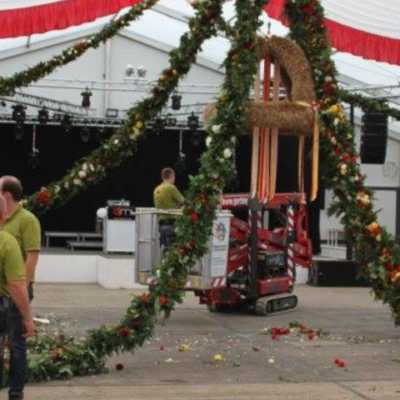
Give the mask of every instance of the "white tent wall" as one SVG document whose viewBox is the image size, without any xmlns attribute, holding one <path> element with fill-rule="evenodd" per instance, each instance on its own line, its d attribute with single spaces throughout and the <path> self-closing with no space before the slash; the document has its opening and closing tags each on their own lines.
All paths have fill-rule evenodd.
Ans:
<svg viewBox="0 0 400 400">
<path fill-rule="evenodd" d="M 148 95 L 149 86 L 145 85 L 136 87 L 134 91 L 127 91 L 123 84 L 125 78 L 125 69 L 128 64 L 135 67 L 144 66 L 147 71 L 146 81 L 150 83 L 156 80 L 162 70 L 168 66 L 168 58 L 167 53 L 173 48 L 168 45 L 141 37 L 130 32 L 114 37 L 107 45 L 103 45 L 97 49 L 89 51 L 77 61 L 59 69 L 42 81 L 37 82 L 30 87 L 21 89 L 25 93 L 46 97 L 60 101 L 66 101 L 78 105 L 82 102 L 80 93 L 85 89 L 85 82 L 109 80 L 123 83 L 117 87 L 122 87 L 124 91 L 112 90 L 93 90 L 89 83 L 88 87 L 92 90 L 91 107 L 96 109 L 96 116 L 104 117 L 106 108 L 116 108 L 120 110 L 125 110 L 131 107 L 137 102 Z M 6 51 L 0 54 L 0 61 L 3 75 L 10 75 L 42 61 L 46 61 L 70 45 L 75 43 L 79 39 L 75 38 L 69 42 L 64 40 L 58 44 L 54 40 L 26 49 Z M 218 70 L 218 64 L 198 56 L 198 63 L 192 67 L 191 71 L 183 80 L 183 85 L 209 85 L 217 87 L 222 83 L 223 77 L 222 70 Z M 183 95 L 182 104 L 206 103 L 212 101 L 214 95 L 209 93 L 201 94 L 201 88 L 198 90 L 182 87 L 178 90 Z M 37 113 L 35 109 L 28 109 L 28 113 Z M 81 85 L 76 85 L 75 81 L 83 81 Z M 57 83 L 54 79 L 66 80 Z M 47 85 L 56 86 L 51 88 L 43 87 Z M 107 68 L 107 57 L 109 57 L 109 65 Z M 217 92 L 216 88 L 212 91 Z M 185 94 L 186 89 L 189 93 Z"/>
</svg>

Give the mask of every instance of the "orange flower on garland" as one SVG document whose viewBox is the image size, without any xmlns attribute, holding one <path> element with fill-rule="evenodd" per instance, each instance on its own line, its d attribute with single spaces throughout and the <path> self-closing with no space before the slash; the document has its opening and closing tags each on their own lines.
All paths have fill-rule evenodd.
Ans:
<svg viewBox="0 0 400 400">
<path fill-rule="evenodd" d="M 376 222 L 374 222 L 367 226 L 368 231 L 373 235 L 376 236 L 380 235 L 382 230 L 378 223 Z"/>
</svg>

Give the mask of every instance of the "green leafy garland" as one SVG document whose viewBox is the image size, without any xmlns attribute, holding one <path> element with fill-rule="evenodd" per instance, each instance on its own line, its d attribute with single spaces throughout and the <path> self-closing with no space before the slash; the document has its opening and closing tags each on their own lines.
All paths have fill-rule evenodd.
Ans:
<svg viewBox="0 0 400 400">
<path fill-rule="evenodd" d="M 135 5 L 124 15 L 108 23 L 97 33 L 90 36 L 65 50 L 60 54 L 55 56 L 47 62 L 41 62 L 23 71 L 19 72 L 8 78 L 0 77 L 0 95 L 13 95 L 16 88 L 25 87 L 32 83 L 37 81 L 53 72 L 57 68 L 66 65 L 71 62 L 76 60 L 92 48 L 97 48 L 100 44 L 105 42 L 117 34 L 119 30 L 125 27 L 142 15 L 144 11 L 150 8 L 158 2 L 158 0 L 147 0 Z"/>
<path fill-rule="evenodd" d="M 362 268 L 361 273 L 370 283 L 376 298 L 390 305 L 395 324 L 400 324 L 400 263 L 399 250 L 393 237 L 377 221 L 377 215 L 372 206 L 373 194 L 365 185 L 365 177 L 361 174 L 355 145 L 353 128 L 346 120 L 338 94 L 337 72 L 331 58 L 332 53 L 326 30 L 323 8 L 318 0 L 286 1 L 285 12 L 290 24 L 292 38 L 300 45 L 310 61 L 314 76 L 320 108 L 320 124 L 322 132 L 321 143 L 321 158 L 324 162 L 323 171 L 327 187 L 334 189 L 335 200 L 329 212 L 340 217 L 345 229 L 347 239 L 354 248 L 356 259 Z"/>
<path fill-rule="evenodd" d="M 244 123 L 244 99 L 248 98 L 256 68 L 257 61 L 254 51 L 256 40 L 256 30 L 259 26 L 259 18 L 264 1 L 258 0 L 250 7 L 247 0 L 237 0 L 238 20 L 232 42 L 232 46 L 225 64 L 227 73 L 222 93 L 218 102 L 218 113 L 214 123 L 209 129 L 208 150 L 202 157 L 202 165 L 199 175 L 192 179 L 183 215 L 177 223 L 177 243 L 167 255 L 162 265 L 159 278 L 150 289 L 149 293 L 134 297 L 119 325 L 115 327 L 102 327 L 91 332 L 85 340 L 79 340 L 61 335 L 54 338 L 40 336 L 31 342 L 30 347 L 32 352 L 29 367 L 31 381 L 68 378 L 73 376 L 97 373 L 103 371 L 105 357 L 123 351 L 133 351 L 153 334 L 155 314 L 161 311 L 169 313 L 174 307 L 175 303 L 181 301 L 182 293 L 177 290 L 185 280 L 188 267 L 192 266 L 198 258 L 205 254 L 207 240 L 210 235 L 218 202 L 216 196 L 233 175 L 234 168 L 232 157 L 235 143 L 234 136 L 238 134 Z M 171 54 L 171 68 L 164 71 L 159 83 L 163 82 L 169 91 L 173 83 L 169 82 L 177 76 L 173 71 L 185 72 L 187 62 L 192 62 L 203 40 L 215 33 L 216 20 L 220 18 L 223 0 L 208 0 L 197 5 L 197 15 L 190 23 L 191 32 L 182 38 L 181 47 Z M 154 99 L 145 100 L 132 114 L 136 116 L 141 115 L 140 122 L 144 120 L 141 113 L 145 108 L 147 115 L 151 114 L 143 105 L 154 108 Z M 36 205 L 39 194 L 48 193 L 48 187 L 34 196 L 27 205 Z M 42 205 L 41 211 L 47 210 L 50 203 L 46 201 L 44 210 Z M 158 85 L 157 96 L 163 95 Z M 135 122 L 133 129 L 140 129 Z M 80 176 L 72 179 L 84 179 Z"/>
<path fill-rule="evenodd" d="M 360 108 L 364 111 L 368 112 L 384 114 L 400 122 L 400 110 L 393 108 L 388 105 L 386 100 L 370 98 L 361 94 L 351 93 L 345 90 L 338 90 L 338 96 L 341 101 L 345 102 Z"/>
<path fill-rule="evenodd" d="M 137 139 L 144 133 L 144 122 L 156 116 L 167 102 L 172 92 L 176 88 L 180 78 L 187 74 L 204 40 L 208 39 L 216 33 L 215 23 L 220 17 L 214 6 L 207 9 L 200 7 L 197 16 L 189 21 L 190 31 L 182 36 L 179 48 L 172 50 L 169 55 L 170 68 L 164 69 L 157 83 L 152 89 L 150 97 L 142 101 L 128 112 L 128 119 L 118 132 L 89 155 L 76 163 L 63 179 L 51 184 L 30 196 L 24 203 L 25 207 L 39 216 L 53 207 L 60 207 L 92 185 L 97 184 L 106 177 L 107 171 L 120 165 L 123 161 L 134 153 Z"/>
<path fill-rule="evenodd" d="M 206 242 L 211 232 L 217 204 L 216 195 L 232 177 L 234 169 L 232 159 L 235 137 L 244 125 L 245 101 L 248 97 L 257 63 L 254 48 L 261 10 L 266 0 L 236 0 L 238 16 L 234 29 L 230 30 L 232 46 L 225 63 L 226 77 L 217 106 L 218 114 L 208 132 L 208 150 L 202 157 L 202 166 L 198 176 L 192 178 L 183 215 L 177 223 L 177 242 L 163 261 L 159 277 L 148 293 L 134 297 L 120 324 L 115 327 L 102 327 L 90 333 L 87 339 L 80 341 L 62 336 L 54 338 L 40 337 L 33 341 L 30 347 L 35 351 L 30 363 L 31 380 L 57 379 L 103 371 L 105 357 L 119 351 L 131 351 L 142 345 L 153 333 L 155 314 L 160 311 L 170 312 L 183 296 L 179 289 L 185 281 L 188 268 L 206 252 Z M 354 246 L 357 258 L 363 267 L 363 273 L 369 278 L 376 297 L 390 304 L 395 322 L 400 323 L 400 270 L 394 240 L 377 222 L 371 201 L 372 193 L 366 188 L 358 165 L 352 129 L 346 121 L 337 94 L 336 70 L 330 58 L 331 52 L 327 38 L 322 7 L 317 0 L 302 0 L 295 2 L 287 2 L 285 9 L 291 24 L 292 36 L 303 48 L 311 62 L 319 98 L 322 133 L 321 143 L 322 158 L 325 162 L 325 177 L 329 185 L 335 189 L 336 200 L 331 211 L 342 216 L 348 238 Z M 126 150 L 143 131 L 143 122 L 154 115 L 167 100 L 179 77 L 187 72 L 203 40 L 215 33 L 215 20 L 220 18 L 222 0 L 208 0 L 197 5 L 197 15 L 189 24 L 191 31 L 181 39 L 181 47 L 170 54 L 171 67 L 163 72 L 150 98 L 131 111 L 129 122 L 111 140 L 80 163 L 61 181 L 42 190 L 28 200 L 27 206 L 39 214 L 56 205 L 61 205 L 90 185 L 103 178 L 107 169 L 115 166 L 132 153 Z"/>
</svg>

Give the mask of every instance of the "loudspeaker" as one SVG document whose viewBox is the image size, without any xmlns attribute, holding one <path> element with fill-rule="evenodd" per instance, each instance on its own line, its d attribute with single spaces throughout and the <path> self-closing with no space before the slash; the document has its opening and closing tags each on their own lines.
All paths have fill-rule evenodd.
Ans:
<svg viewBox="0 0 400 400">
<path fill-rule="evenodd" d="M 363 115 L 362 120 L 363 125 L 362 126 L 361 142 L 360 155 L 361 162 L 365 164 L 384 164 L 386 157 L 388 134 L 388 119 L 386 115 L 380 114 L 373 114 L 369 113 Z"/>
<path fill-rule="evenodd" d="M 345 286 L 350 287 L 361 287 L 368 286 L 367 282 L 363 279 L 358 277 L 359 265 L 352 261 L 342 260 L 314 260 L 309 272 L 308 284 L 315 286 L 322 286 L 341 287 Z"/>
</svg>

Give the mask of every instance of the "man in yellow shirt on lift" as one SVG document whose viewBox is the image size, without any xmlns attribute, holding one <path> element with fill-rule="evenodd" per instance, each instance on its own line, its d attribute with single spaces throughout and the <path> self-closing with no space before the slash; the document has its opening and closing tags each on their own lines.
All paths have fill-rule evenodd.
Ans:
<svg viewBox="0 0 400 400">
<path fill-rule="evenodd" d="M 176 176 L 174 171 L 170 168 L 164 168 L 161 173 L 162 183 L 155 188 L 154 193 L 154 204 L 157 209 L 168 210 L 177 210 L 182 207 L 185 199 L 184 198 L 175 185 L 175 180 Z M 167 214 L 161 214 L 158 218 L 161 245 L 163 249 L 163 254 L 172 245 L 175 238 L 175 216 Z"/>
</svg>

